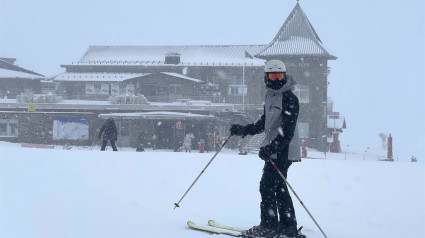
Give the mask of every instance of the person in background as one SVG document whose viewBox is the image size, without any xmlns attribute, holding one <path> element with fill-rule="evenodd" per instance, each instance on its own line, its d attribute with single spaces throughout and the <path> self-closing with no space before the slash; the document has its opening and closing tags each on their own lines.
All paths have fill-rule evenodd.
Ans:
<svg viewBox="0 0 425 238">
<path fill-rule="evenodd" d="M 98 137 L 99 141 L 102 137 L 102 142 L 101 151 L 105 151 L 106 146 L 108 142 L 109 141 L 113 150 L 113 151 L 117 151 L 117 148 L 115 144 L 115 141 L 117 141 L 117 130 L 114 119 L 112 118 L 108 118 L 110 119 L 107 119 L 103 126 L 102 126 L 98 135 Z M 103 133 L 103 137 L 102 135 Z"/>
<path fill-rule="evenodd" d="M 206 150 L 207 152 L 215 150 L 214 149 L 214 137 L 212 133 L 209 133 L 208 136 L 207 142 L 207 146 Z"/>
<path fill-rule="evenodd" d="M 221 135 L 217 132 L 216 136 L 215 137 L 215 148 L 217 152 L 220 148 L 222 144 L 222 139 Z"/>
<path fill-rule="evenodd" d="M 155 133 L 152 137 L 153 146 L 153 150 L 157 149 L 156 148 L 156 143 L 157 137 Z"/>
<path fill-rule="evenodd" d="M 193 133 L 189 133 L 187 134 L 186 135 L 184 141 L 184 146 L 187 153 L 188 151 L 191 152 L 192 140 L 194 137 Z"/>
<path fill-rule="evenodd" d="M 145 139 L 145 134 L 142 132 L 140 132 L 138 138 L 138 142 L 139 144 L 136 149 L 136 152 L 141 152 L 145 151 L 144 146 L 146 142 Z"/>
<path fill-rule="evenodd" d="M 245 152 L 244 153 L 243 148 L 245 144 L 245 139 L 241 137 L 238 143 L 239 155 L 247 155 L 247 152 Z"/>
</svg>

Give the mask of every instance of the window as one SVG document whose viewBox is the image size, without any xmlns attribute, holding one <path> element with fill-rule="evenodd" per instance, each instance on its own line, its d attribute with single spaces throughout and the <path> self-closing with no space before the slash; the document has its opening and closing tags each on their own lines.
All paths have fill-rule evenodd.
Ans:
<svg viewBox="0 0 425 238">
<path fill-rule="evenodd" d="M 302 139 L 305 138 L 309 138 L 309 123 L 299 122 L 297 124 L 299 133 L 299 137 Z"/>
<path fill-rule="evenodd" d="M 309 103 L 309 87 L 305 85 L 303 85 L 297 84 L 295 87 L 294 93 L 298 98 L 300 103 Z"/>
<path fill-rule="evenodd" d="M 247 95 L 247 86 L 245 85 L 229 85 L 228 91 L 228 95 Z"/>
<path fill-rule="evenodd" d="M 123 136 L 130 136 L 130 122 L 128 121 L 117 121 L 116 124 L 118 135 Z"/>
<path fill-rule="evenodd" d="M 0 119 L 0 137 L 18 137 L 18 121 L 16 120 Z"/>
<path fill-rule="evenodd" d="M 169 93 L 172 94 L 182 94 L 182 85 L 178 84 L 170 84 L 169 87 Z"/>
<path fill-rule="evenodd" d="M 103 94 L 108 95 L 109 93 L 109 84 L 99 83 L 86 83 L 85 87 L 86 91 L 86 94 Z"/>
</svg>

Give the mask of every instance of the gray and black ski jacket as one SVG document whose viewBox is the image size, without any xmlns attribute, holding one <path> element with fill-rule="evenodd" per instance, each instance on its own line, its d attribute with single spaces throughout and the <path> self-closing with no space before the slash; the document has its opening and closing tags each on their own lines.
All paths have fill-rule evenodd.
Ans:
<svg viewBox="0 0 425 238">
<path fill-rule="evenodd" d="M 298 131 L 296 125 L 299 112 L 299 101 L 292 91 L 296 82 L 288 75 L 288 82 L 280 90 L 274 90 L 268 89 L 265 100 L 264 113 L 258 121 L 252 124 L 246 125 L 244 129 L 245 133 L 251 135 L 262 133 L 264 131 L 266 136 L 260 146 L 261 147 L 267 146 L 272 155 L 271 157 L 281 162 L 287 161 L 292 162 L 299 161 L 301 160 L 300 151 L 300 145 Z"/>
</svg>

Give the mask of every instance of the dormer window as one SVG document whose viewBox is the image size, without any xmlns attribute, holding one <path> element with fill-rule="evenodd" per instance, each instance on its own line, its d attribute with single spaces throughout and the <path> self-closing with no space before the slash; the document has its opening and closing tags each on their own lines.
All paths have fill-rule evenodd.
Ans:
<svg viewBox="0 0 425 238">
<path fill-rule="evenodd" d="M 179 64 L 180 62 L 180 54 L 175 52 L 170 52 L 165 55 L 165 64 Z"/>
</svg>

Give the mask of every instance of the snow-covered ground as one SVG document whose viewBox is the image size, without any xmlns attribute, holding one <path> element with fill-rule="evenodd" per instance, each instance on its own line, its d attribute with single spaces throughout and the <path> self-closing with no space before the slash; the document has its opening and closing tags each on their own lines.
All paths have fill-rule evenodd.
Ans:
<svg viewBox="0 0 425 238">
<path fill-rule="evenodd" d="M 214 153 L 176 153 L 168 151 L 150 151 L 139 153 L 130 148 L 118 152 L 91 150 L 87 148 L 57 149 L 41 149 L 21 148 L 18 144 L 0 143 L 0 237 L 11 238 L 66 238 L 106 238 L 177 237 L 192 238 L 211 237 L 210 234 L 189 230 L 186 223 L 189 219 L 204 226 L 210 218 L 218 222 L 242 228 L 248 228 L 259 223 L 259 206 L 260 198 L 258 190 L 263 162 L 254 154 L 243 156 L 237 155 L 237 151 L 225 149 L 219 154 L 180 204 L 180 208 L 173 209 L 175 204 L 212 157 Z M 291 166 L 288 176 L 289 181 L 329 238 L 388 238 L 425 237 L 425 163 L 417 163 L 376 161 L 375 155 L 343 154 L 327 154 L 327 159 L 306 159 Z M 303 225 L 305 234 L 310 238 L 318 238 L 323 236 L 293 195 L 299 225 Z M 324 154 L 310 151 L 309 157 L 324 158 Z"/>
</svg>

